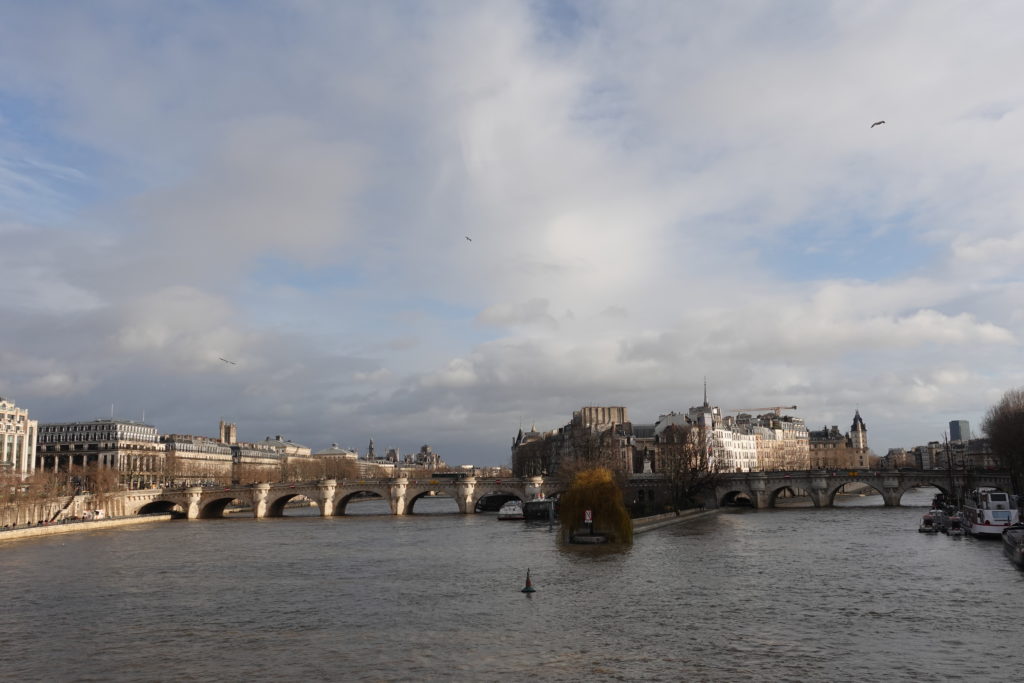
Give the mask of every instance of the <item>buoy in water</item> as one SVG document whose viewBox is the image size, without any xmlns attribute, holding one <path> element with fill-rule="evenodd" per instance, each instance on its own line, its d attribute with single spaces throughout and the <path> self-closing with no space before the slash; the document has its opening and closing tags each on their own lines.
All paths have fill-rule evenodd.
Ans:
<svg viewBox="0 0 1024 683">
<path fill-rule="evenodd" d="M 532 593 L 536 591 L 532 584 L 530 577 L 530 570 L 528 569 L 526 578 L 526 582 L 525 587 L 520 592 L 527 593 Z"/>
</svg>

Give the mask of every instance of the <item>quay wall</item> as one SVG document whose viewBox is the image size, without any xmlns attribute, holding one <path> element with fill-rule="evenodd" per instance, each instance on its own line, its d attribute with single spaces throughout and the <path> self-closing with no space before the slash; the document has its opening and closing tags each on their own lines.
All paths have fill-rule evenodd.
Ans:
<svg viewBox="0 0 1024 683">
<path fill-rule="evenodd" d="M 690 509 L 680 511 L 678 515 L 673 512 L 633 519 L 633 527 L 634 535 L 657 529 L 662 527 L 719 513 L 717 509 L 705 510 Z"/>
<path fill-rule="evenodd" d="M 0 531 L 0 542 L 4 541 L 83 531 L 92 531 L 146 523 L 167 521 L 175 518 L 175 515 L 169 514 L 150 514 L 132 517 L 87 521 L 39 526 L 28 526 L 24 528 Z"/>
</svg>

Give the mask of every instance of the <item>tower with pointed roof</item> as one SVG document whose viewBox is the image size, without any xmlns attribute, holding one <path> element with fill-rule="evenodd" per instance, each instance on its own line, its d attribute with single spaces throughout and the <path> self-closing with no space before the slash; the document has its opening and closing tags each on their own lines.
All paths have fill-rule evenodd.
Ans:
<svg viewBox="0 0 1024 683">
<path fill-rule="evenodd" d="M 865 451 L 868 449 L 867 436 L 867 428 L 859 413 L 859 409 L 857 409 L 851 427 L 849 435 L 850 443 L 851 447 L 860 451 Z"/>
</svg>

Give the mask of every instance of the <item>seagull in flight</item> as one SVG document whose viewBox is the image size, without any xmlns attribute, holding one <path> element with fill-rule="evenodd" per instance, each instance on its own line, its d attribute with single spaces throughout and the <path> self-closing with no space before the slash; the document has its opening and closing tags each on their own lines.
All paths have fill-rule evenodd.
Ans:
<svg viewBox="0 0 1024 683">
<path fill-rule="evenodd" d="M 472 242 L 472 240 L 469 236 L 465 236 L 465 239 L 470 242 Z"/>
<path fill-rule="evenodd" d="M 871 124 L 870 128 L 873 128 L 879 125 L 881 125 L 887 123 L 883 120 L 879 120 Z"/>
<path fill-rule="evenodd" d="M 235 362 L 222 357 L 219 357 L 219 361 L 220 360 L 228 364 L 234 365 L 238 364 Z"/>
</svg>

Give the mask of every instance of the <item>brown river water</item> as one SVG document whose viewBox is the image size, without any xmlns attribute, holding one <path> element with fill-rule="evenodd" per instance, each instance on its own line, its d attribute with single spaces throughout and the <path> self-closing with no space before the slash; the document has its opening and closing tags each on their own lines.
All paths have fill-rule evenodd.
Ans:
<svg viewBox="0 0 1024 683">
<path fill-rule="evenodd" d="M 1024 614 L 1024 575 L 1003 554 L 999 542 L 916 533 L 933 489 L 908 493 L 901 508 L 883 508 L 877 496 L 854 497 L 831 509 L 730 510 L 639 535 L 624 553 L 560 547 L 545 523 L 498 522 L 493 514 L 457 515 L 453 500 L 422 500 L 411 517 L 391 517 L 367 502 L 349 517 L 320 519 L 307 510 L 289 510 L 287 518 L 169 522 L 0 543 L 0 681 L 392 681 L 448 680 L 653 681 L 987 681 L 1020 679 L 1019 615 Z M 528 567 L 537 593 L 521 594 Z"/>
</svg>

